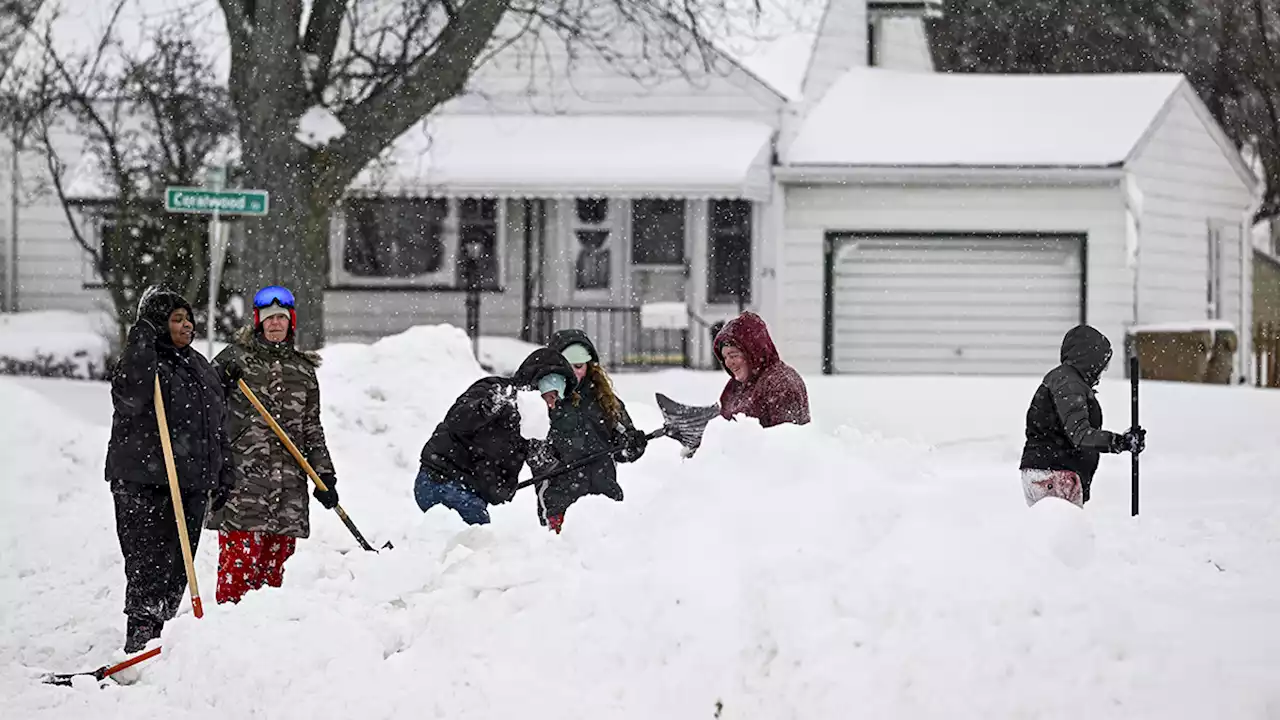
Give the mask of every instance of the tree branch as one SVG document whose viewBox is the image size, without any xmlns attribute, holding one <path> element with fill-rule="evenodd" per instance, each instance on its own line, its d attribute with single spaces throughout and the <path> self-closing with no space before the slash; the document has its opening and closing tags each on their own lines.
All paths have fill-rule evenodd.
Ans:
<svg viewBox="0 0 1280 720">
<path fill-rule="evenodd" d="M 360 103 L 342 112 L 338 117 L 345 127 L 361 129 L 359 133 L 347 133 L 328 148 L 329 162 L 318 189 L 323 197 L 337 197 L 355 176 L 388 145 L 436 108 L 461 92 L 509 6 L 510 0 L 470 0 L 457 18 L 443 29 L 433 52 L 417 60 L 400 76 L 390 80 Z"/>
<path fill-rule="evenodd" d="M 329 82 L 343 19 L 346 13 L 347 0 L 314 0 L 302 43 L 302 51 L 306 54 L 317 58 L 317 65 L 312 70 L 311 86 L 315 97 L 320 99 Z"/>
</svg>

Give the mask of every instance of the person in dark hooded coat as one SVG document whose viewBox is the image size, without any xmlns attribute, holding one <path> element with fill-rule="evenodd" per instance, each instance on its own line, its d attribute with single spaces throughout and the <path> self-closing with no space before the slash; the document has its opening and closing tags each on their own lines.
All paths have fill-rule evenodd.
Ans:
<svg viewBox="0 0 1280 720">
<path fill-rule="evenodd" d="M 206 510 L 222 508 L 235 484 L 231 445 L 225 430 L 227 408 L 219 378 L 207 360 L 191 347 L 194 332 L 191 305 L 175 293 L 151 289 L 140 300 L 138 317 L 131 329 L 111 379 L 113 417 L 104 473 L 113 493 L 118 538 L 123 555 L 126 580 L 124 611 L 128 619 L 124 652 L 136 653 L 161 634 L 163 625 L 175 616 L 188 584 L 154 404 L 154 381 L 159 377 L 191 550 L 195 554 Z"/>
<path fill-rule="evenodd" d="M 721 415 L 729 420 L 739 413 L 757 419 L 764 428 L 787 423 L 802 425 L 810 422 L 809 402 L 804 381 L 794 369 L 782 361 L 762 318 L 751 312 L 745 312 L 727 323 L 714 338 L 714 353 L 731 377 L 720 397 Z"/>
<path fill-rule="evenodd" d="M 1060 364 L 1046 375 L 1032 398 L 1026 417 L 1026 440 L 1020 466 L 1025 498 L 1029 507 L 1047 496 L 1059 497 L 1080 506 L 1090 499 L 1091 484 L 1102 453 L 1141 452 L 1145 446 L 1145 430 L 1139 427 L 1120 434 L 1102 429 L 1103 413 L 1094 390 L 1112 358 L 1111 342 L 1100 332 L 1089 325 L 1080 325 L 1065 333 L 1060 352 Z"/>
<path fill-rule="evenodd" d="M 510 378 L 493 376 L 477 380 L 456 401 L 424 446 L 414 488 L 415 500 L 424 512 L 437 505 L 443 505 L 455 511 L 469 525 L 490 523 L 488 506 L 511 501 L 517 489 L 519 472 L 529 456 L 548 453 L 548 445 L 525 439 L 521 433 L 521 420 L 517 405 L 516 391 L 538 389 L 545 398 L 562 399 L 574 388 L 576 382 L 572 368 L 560 353 L 545 347 L 533 351 Z"/>
<path fill-rule="evenodd" d="M 616 501 L 623 500 L 624 495 L 616 476 L 616 462 L 633 462 L 642 456 L 647 446 L 646 434 L 636 429 L 622 401 L 615 394 L 608 376 L 600 364 L 597 349 L 582 330 L 570 329 L 556 332 L 547 344 L 549 348 L 561 353 L 570 364 L 577 380 L 576 390 L 550 408 L 550 430 L 547 438 L 558 460 L 568 464 L 589 456 L 617 449 L 616 453 L 584 467 L 547 480 L 537 485 L 539 522 L 559 534 L 567 509 L 578 499 L 589 494 L 602 495 Z"/>
</svg>

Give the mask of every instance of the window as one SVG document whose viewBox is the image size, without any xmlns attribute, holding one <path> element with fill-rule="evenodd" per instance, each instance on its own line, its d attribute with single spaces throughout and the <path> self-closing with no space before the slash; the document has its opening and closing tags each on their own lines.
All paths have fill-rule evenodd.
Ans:
<svg viewBox="0 0 1280 720">
<path fill-rule="evenodd" d="M 751 302 L 751 277 L 752 222 L 753 204 L 746 200 L 715 200 L 710 203 L 708 246 L 709 258 L 708 301 L 712 303 L 727 303 L 734 302 L 744 304 Z"/>
<path fill-rule="evenodd" d="M 502 201 L 492 198 L 363 198 L 348 201 L 344 206 L 343 222 L 335 226 L 334 257 L 342 257 L 341 265 L 335 262 L 332 279 L 337 285 L 382 287 L 407 285 L 424 288 L 464 289 L 472 277 L 481 289 L 500 290 L 504 233 L 502 227 L 504 217 Z"/>
<path fill-rule="evenodd" d="M 609 200 L 605 198 L 584 198 L 575 200 L 574 217 L 574 235 L 580 248 L 575 263 L 575 288 L 579 290 L 610 289 L 612 272 L 610 241 L 611 233 Z"/>
<path fill-rule="evenodd" d="M 1206 280 L 1207 296 L 1207 319 L 1222 319 L 1223 254 L 1222 239 L 1222 227 L 1215 223 L 1210 223 L 1208 230 L 1207 242 L 1207 276 Z"/>
<path fill-rule="evenodd" d="M 493 199 L 465 199 L 458 202 L 459 230 L 459 257 L 456 280 L 459 287 L 468 287 L 468 272 L 475 272 L 476 287 L 495 290 L 498 285 L 498 224 L 497 201 Z"/>
<path fill-rule="evenodd" d="M 632 201 L 632 263 L 638 265 L 684 265 L 685 228 L 685 202 L 681 200 L 667 200 L 648 199 Z"/>
<path fill-rule="evenodd" d="M 394 278 L 412 278 L 439 272 L 444 258 L 444 227 L 448 209 L 447 200 L 431 198 L 427 199 L 381 199 L 353 200 L 347 205 L 345 243 L 343 255 L 343 266 L 347 273 L 357 277 Z"/>
</svg>

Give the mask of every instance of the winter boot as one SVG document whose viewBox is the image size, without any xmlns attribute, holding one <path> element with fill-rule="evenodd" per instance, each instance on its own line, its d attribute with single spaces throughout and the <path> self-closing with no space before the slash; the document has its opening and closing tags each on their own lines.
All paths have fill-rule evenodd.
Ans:
<svg viewBox="0 0 1280 720">
<path fill-rule="evenodd" d="M 126 640 L 124 651 L 127 655 L 142 652 L 150 641 L 161 636 L 164 622 L 149 618 L 134 616 L 128 616 Z"/>
</svg>

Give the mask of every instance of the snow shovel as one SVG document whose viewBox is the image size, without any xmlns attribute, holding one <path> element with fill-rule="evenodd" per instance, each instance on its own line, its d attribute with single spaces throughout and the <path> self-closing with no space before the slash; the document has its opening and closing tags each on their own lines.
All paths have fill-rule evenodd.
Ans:
<svg viewBox="0 0 1280 720">
<path fill-rule="evenodd" d="M 241 379 L 236 382 L 241 390 L 314 483 L 322 491 L 326 491 L 327 487 L 297 447 L 244 381 Z M 340 505 L 335 505 L 334 510 L 362 548 L 367 551 L 378 552 L 364 537 Z M 389 541 L 383 545 L 383 549 L 395 549 Z"/>
<path fill-rule="evenodd" d="M 706 427 L 712 419 L 720 415 L 719 403 L 700 407 L 682 405 L 659 393 L 655 393 L 655 398 L 664 419 L 664 426 L 645 435 L 650 440 L 665 436 L 677 440 L 690 454 L 699 447 Z M 517 490 L 525 487 L 530 486 L 592 464 L 623 449 L 617 447 L 589 455 L 523 482 L 517 486 Z"/>
<path fill-rule="evenodd" d="M 43 677 L 42 683 L 61 686 L 72 686 L 75 678 L 80 676 L 91 677 L 97 681 L 101 681 L 115 674 L 161 654 L 161 647 L 156 647 L 113 666 L 104 666 L 93 671 L 62 674 L 48 674 Z"/>
<path fill-rule="evenodd" d="M 196 618 L 203 618 L 202 602 L 199 593 L 183 504 L 181 498 L 171 440 L 162 394 L 160 381 L 157 373 L 154 382 L 154 401 L 158 427 L 177 525 L 194 614 Z"/>
</svg>

